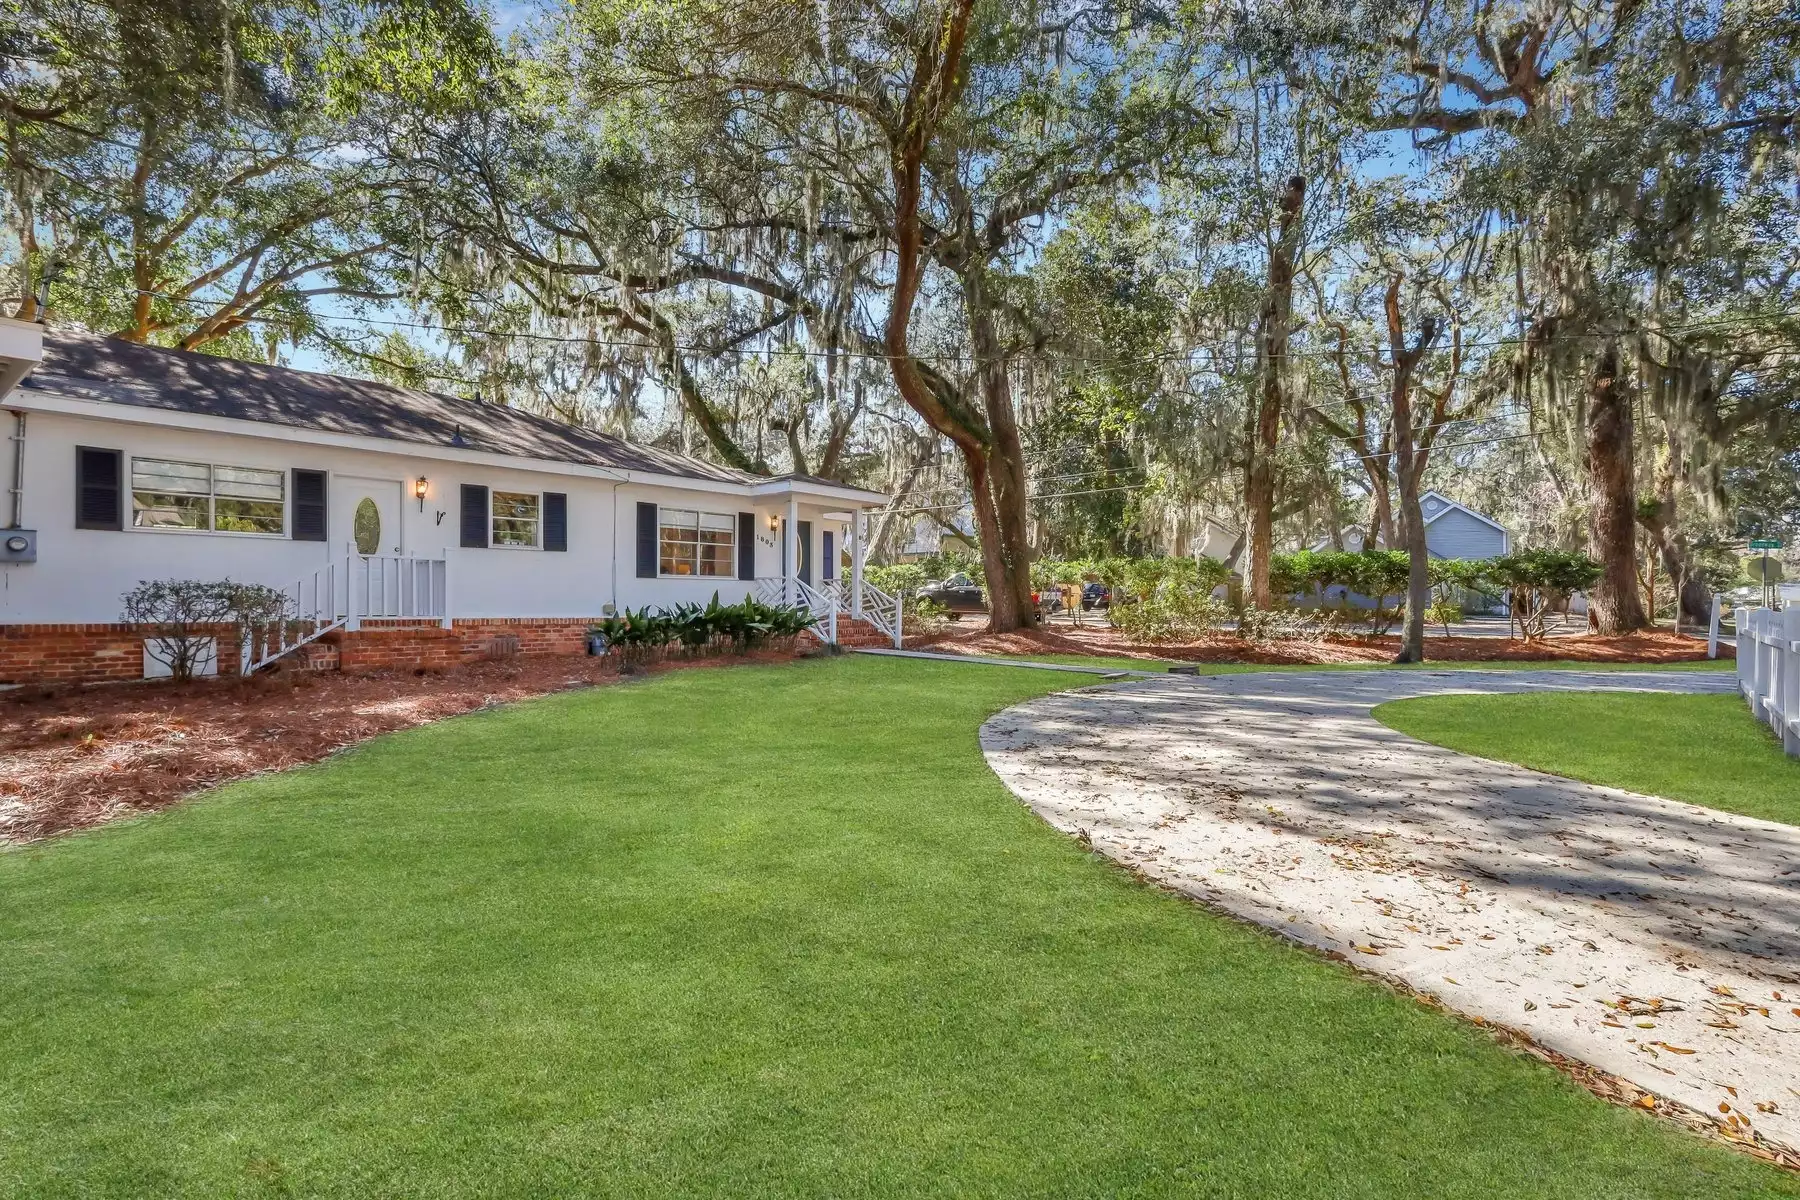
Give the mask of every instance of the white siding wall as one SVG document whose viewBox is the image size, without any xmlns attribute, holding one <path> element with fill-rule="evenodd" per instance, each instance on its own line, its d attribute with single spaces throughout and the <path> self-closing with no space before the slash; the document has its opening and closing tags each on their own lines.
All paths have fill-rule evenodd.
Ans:
<svg viewBox="0 0 1800 1200">
<path fill-rule="evenodd" d="M 453 617 L 590 617 L 608 603 L 629 607 L 707 600 L 716 590 L 727 602 L 744 596 L 751 584 L 734 578 L 640 579 L 636 577 L 636 505 L 639 500 L 718 513 L 756 512 L 756 571 L 760 577 L 780 574 L 778 541 L 769 532 L 769 514 L 785 515 L 786 503 L 753 502 L 747 495 L 628 483 L 545 469 L 523 469 L 413 457 L 398 443 L 393 453 L 342 449 L 252 436 L 184 430 L 35 412 L 29 418 L 25 460 L 23 526 L 39 531 L 38 562 L 0 567 L 0 624 L 117 622 L 122 594 L 141 580 L 155 578 L 235 579 L 285 587 L 349 549 L 350 532 L 336 523 L 324 543 L 217 533 L 131 530 L 128 494 L 124 531 L 76 530 L 74 523 L 76 445 L 119 449 L 124 455 L 127 489 L 132 456 L 265 468 L 322 470 L 339 475 L 399 480 L 402 484 L 400 545 L 406 555 L 448 558 Z M 502 490 L 565 493 L 568 497 L 568 551 L 460 547 L 460 485 L 467 483 Z M 815 579 L 823 530 L 833 529 L 841 548 L 844 527 L 823 517 L 846 506 L 801 504 L 800 517 L 813 523 Z M 422 513 L 412 487 L 421 474 L 430 481 Z M 384 552 L 394 543 L 384 530 Z"/>
<path fill-rule="evenodd" d="M 1432 555 L 1443 558 L 1470 559 L 1485 559 L 1505 554 L 1505 534 L 1458 509 L 1451 508 L 1427 525 L 1427 548 Z"/>
</svg>

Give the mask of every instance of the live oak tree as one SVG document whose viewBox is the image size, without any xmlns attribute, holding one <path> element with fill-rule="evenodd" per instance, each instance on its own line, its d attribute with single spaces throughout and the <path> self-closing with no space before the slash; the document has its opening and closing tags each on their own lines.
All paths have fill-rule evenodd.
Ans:
<svg viewBox="0 0 1800 1200">
<path fill-rule="evenodd" d="M 466 100 L 481 86 L 493 46 L 486 24 L 474 10 L 454 0 L 380 0 L 324 6 L 220 0 L 174 5 L 115 0 L 94 4 L 25 0 L 0 43 L 0 113 L 3 117 L 7 216 L 19 251 L 13 311 L 31 317 L 48 280 L 52 305 L 62 316 L 126 339 L 257 355 L 281 340 L 323 336 L 315 317 L 319 303 L 389 300 L 402 295 L 410 265 L 420 252 L 418 205 L 400 161 L 416 128 Z"/>
<path fill-rule="evenodd" d="M 1654 331 L 1691 318 L 1691 302 L 1658 260 L 1681 259 L 1721 283 L 1741 274 L 1743 260 L 1717 238 L 1722 213 L 1781 205 L 1799 105 L 1792 70 L 1797 26 L 1791 9 L 1752 0 L 1698 13 L 1662 3 L 1473 5 L 1450 1 L 1425 5 L 1388 39 L 1402 85 L 1366 113 L 1371 126 L 1411 131 L 1425 148 L 1464 148 L 1481 166 L 1467 174 L 1471 195 L 1491 203 L 1497 221 L 1518 230 L 1515 283 L 1522 337 L 1516 369 L 1537 430 L 1568 433 L 1588 491 L 1589 545 L 1604 570 L 1591 595 L 1591 611 L 1603 632 L 1629 632 L 1648 620 L 1638 591 L 1634 547 L 1640 518 L 1637 414 L 1646 383 L 1667 375 Z M 1662 484 L 1648 514 L 1666 562 L 1678 563 L 1682 553 Z"/>
<path fill-rule="evenodd" d="M 880 252 L 878 289 L 863 288 L 853 344 L 884 356 L 900 396 L 962 458 L 981 547 L 992 628 L 1012 629 L 1030 620 L 1028 481 L 1013 389 L 1013 367 L 1042 338 L 1016 300 L 1018 264 L 1037 241 L 1044 222 L 1092 195 L 1131 185 L 1163 159 L 1178 159 L 1206 130 L 1208 121 L 1187 102 L 1192 76 L 1180 66 L 1187 47 L 1167 36 L 1168 14 L 1134 25 L 1129 10 L 1104 4 L 1050 3 L 1022 6 L 943 0 L 890 9 L 856 0 L 820 3 L 781 0 L 750 6 L 621 0 L 582 6 L 592 48 L 585 67 L 669 121 L 705 123 L 717 139 L 760 147 L 773 177 L 813 179 L 844 219 L 807 232 L 824 238 L 872 235 Z M 746 199 L 733 223 L 758 232 L 792 226 L 793 217 Z M 924 348 L 915 343 L 922 314 L 941 341 Z"/>
<path fill-rule="evenodd" d="M 520 68 L 521 95 L 444 134 L 421 167 L 433 181 L 437 222 L 458 252 L 446 265 L 447 319 L 478 331 L 459 336 L 495 386 L 518 390 L 541 361 L 571 360 L 606 367 L 617 377 L 652 380 L 671 397 L 682 426 L 697 431 L 701 451 L 740 470 L 768 473 L 784 455 L 791 470 L 839 477 L 849 468 L 853 431 L 880 388 L 855 306 L 869 286 L 877 235 L 847 226 L 842 206 L 821 195 L 814 177 L 771 171 L 752 141 L 721 142 L 706 126 L 651 116 L 607 74 L 580 68 L 591 31 L 577 24 L 536 45 Z"/>
</svg>

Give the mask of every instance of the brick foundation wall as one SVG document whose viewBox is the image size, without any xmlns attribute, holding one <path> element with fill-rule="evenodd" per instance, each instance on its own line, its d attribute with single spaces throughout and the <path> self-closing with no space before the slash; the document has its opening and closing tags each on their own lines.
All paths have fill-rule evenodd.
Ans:
<svg viewBox="0 0 1800 1200">
<path fill-rule="evenodd" d="M 387 669 L 440 669 L 490 657 L 586 654 L 586 630 L 599 618 L 494 618 L 456 620 L 448 631 L 434 622 L 402 621 L 365 621 L 357 632 L 339 630 L 323 639 L 337 647 L 341 668 L 348 671 Z"/>
<path fill-rule="evenodd" d="M 429 621 L 367 621 L 355 632 L 339 629 L 293 653 L 285 662 L 292 668 L 318 670 L 442 669 L 491 657 L 585 654 L 587 630 L 598 618 L 494 618 L 455 621 L 451 630 Z M 87 683 L 136 680 L 143 678 L 143 642 L 148 629 L 122 624 L 83 625 L 0 625 L 0 683 Z M 866 623 L 840 618 L 839 641 L 846 646 L 891 645 L 885 637 Z M 219 630 L 220 675 L 234 675 L 238 669 L 238 646 L 230 628 Z"/>
<path fill-rule="evenodd" d="M 143 675 L 143 641 L 153 631 L 146 627 L 118 623 L 112 624 L 64 624 L 0 625 L 0 684 L 84 683 L 142 679 Z M 238 668 L 238 648 L 234 631 L 225 626 L 211 633 L 217 637 L 220 674 L 235 674 Z"/>
<path fill-rule="evenodd" d="M 590 618 L 500 618 L 457 621 L 449 631 L 432 621 L 368 621 L 355 633 L 339 630 L 296 651 L 286 662 L 296 668 L 318 670 L 440 669 L 493 656 L 502 657 L 515 641 L 517 655 L 583 654 Z M 145 627 L 118 624 L 0 625 L 0 684 L 62 684 L 131 681 L 143 679 L 143 641 L 152 631 Z M 238 670 L 238 648 L 234 632 L 227 626 L 212 633 L 219 638 L 220 675 L 235 675 Z"/>
</svg>

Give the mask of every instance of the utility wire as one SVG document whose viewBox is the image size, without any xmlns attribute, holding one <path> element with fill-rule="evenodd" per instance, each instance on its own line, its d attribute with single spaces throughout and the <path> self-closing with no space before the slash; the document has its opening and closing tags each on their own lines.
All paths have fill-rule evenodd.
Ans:
<svg viewBox="0 0 1800 1200">
<path fill-rule="evenodd" d="M 422 330 L 444 335 L 635 349 L 663 349 L 641 340 L 544 333 L 526 330 L 497 330 L 466 326 L 453 326 L 353 314 L 318 314 L 306 320 L 324 324 L 377 326 Z M 1132 358 L 1094 357 L 1059 354 L 1018 352 L 1005 356 L 1009 362 L 1074 362 L 1116 367 L 1206 359 L 1202 366 L 1216 364 L 1221 356 L 1209 347 L 1191 347 Z M 720 347 L 677 343 L 673 353 L 717 357 L 728 355 L 855 359 L 887 361 L 889 354 L 845 349 L 828 351 L 794 347 Z M 1648 327 L 1645 331 L 1665 335 L 1673 331 L 1725 330 L 1785 317 L 1800 317 L 1799 309 Z M 911 353 L 913 360 L 970 365 L 981 361 L 978 355 L 961 352 Z M 136 288 L 133 292 L 184 305 L 215 308 L 229 299 L 211 301 Z M 289 317 L 248 315 L 233 320 L 298 329 L 305 322 Z M 1523 345 L 1525 338 L 1512 337 L 1463 341 L 1464 349 Z M 1322 349 L 1287 350 L 1287 359 L 1335 359 L 1337 351 Z M 1558 335 L 1561 340 L 1606 341 L 1625 335 L 1584 332 Z"/>
</svg>

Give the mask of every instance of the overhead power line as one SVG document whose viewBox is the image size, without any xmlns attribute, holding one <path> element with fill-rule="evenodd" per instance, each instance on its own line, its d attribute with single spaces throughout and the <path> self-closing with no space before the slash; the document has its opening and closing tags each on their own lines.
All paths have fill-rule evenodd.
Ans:
<svg viewBox="0 0 1800 1200">
<path fill-rule="evenodd" d="M 425 331 L 450 336 L 662 351 L 647 340 L 446 325 L 356 314 L 317 314 L 304 319 L 253 314 L 232 319 L 296 330 L 304 323 L 374 326 Z M 1191 347 L 1134 357 L 1091 356 L 1021 351 L 1006 355 L 1009 363 L 1068 362 L 1115 367 L 1180 362 L 1216 368 L 1221 357 L 1209 347 Z M 678 342 L 672 352 L 685 356 L 758 358 L 777 357 L 829 358 L 887 361 L 887 353 L 840 348 L 828 351 L 794 346 L 712 346 Z M 1799 309 L 1653 326 L 1642 332 L 1661 334 L 1742 328 L 1775 318 L 1800 317 Z M 979 363 L 980 356 L 964 352 L 921 352 L 908 356 L 919 361 L 958 365 Z M 201 308 L 216 308 L 230 300 L 183 297 L 152 290 L 136 289 L 134 293 Z M 1464 350 L 1522 345 L 1524 338 L 1465 339 Z M 1338 351 L 1320 348 L 1287 350 L 1285 358 L 1298 360 L 1335 359 Z M 1622 339 L 1629 335 L 1585 332 L 1559 335 L 1560 340 L 1599 341 Z M 1224 370 L 1237 370 L 1241 364 L 1227 363 Z M 1449 351 L 1448 343 L 1435 347 L 1440 352 Z"/>
</svg>

